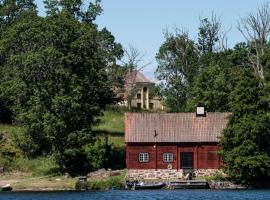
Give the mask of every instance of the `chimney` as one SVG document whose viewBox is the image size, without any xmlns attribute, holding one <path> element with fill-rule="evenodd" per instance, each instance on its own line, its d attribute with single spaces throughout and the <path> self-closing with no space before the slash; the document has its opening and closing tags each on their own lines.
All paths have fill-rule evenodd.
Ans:
<svg viewBox="0 0 270 200">
<path fill-rule="evenodd" d="M 206 117 L 206 113 L 205 108 L 203 104 L 199 103 L 197 106 L 196 111 L 196 117 Z"/>
</svg>

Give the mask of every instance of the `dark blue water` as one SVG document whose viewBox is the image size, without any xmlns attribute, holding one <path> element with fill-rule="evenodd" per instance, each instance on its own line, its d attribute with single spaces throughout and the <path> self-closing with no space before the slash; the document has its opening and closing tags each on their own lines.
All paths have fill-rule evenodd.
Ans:
<svg viewBox="0 0 270 200">
<path fill-rule="evenodd" d="M 28 192 L 12 193 L 0 193 L 0 200 L 108 200 L 106 199 L 113 200 L 170 200 L 204 200 L 208 199 L 215 200 L 238 200 L 242 199 L 249 200 L 265 200 L 270 199 L 270 190 L 239 190 L 241 191 L 233 190 L 229 191 L 213 190 L 178 190 L 172 191 L 160 190 L 158 191 L 120 191 L 86 192 L 36 192 L 32 193 Z"/>
</svg>

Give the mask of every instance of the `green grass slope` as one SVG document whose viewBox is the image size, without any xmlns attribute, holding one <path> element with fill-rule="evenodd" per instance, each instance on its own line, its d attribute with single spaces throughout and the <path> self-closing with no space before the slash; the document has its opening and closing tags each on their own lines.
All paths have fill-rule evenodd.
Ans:
<svg viewBox="0 0 270 200">
<path fill-rule="evenodd" d="M 52 157 L 42 157 L 34 159 L 27 159 L 22 153 L 19 149 L 16 144 L 16 138 L 18 138 L 23 131 L 23 128 L 19 126 L 13 125 L 0 124 L 0 136 L 4 138 L 0 142 L 0 154 L 8 151 L 16 153 L 16 162 L 2 163 L 5 161 L 0 158 L 0 165 L 5 165 L 7 170 L 15 170 L 23 172 L 27 172 L 33 176 L 46 175 L 55 173 L 56 164 Z M 94 131 L 96 131 L 99 136 L 108 138 L 108 143 L 112 145 L 112 150 L 115 154 L 119 154 L 119 156 L 124 154 L 124 116 L 125 110 L 118 108 L 108 108 L 100 118 L 100 122 L 98 126 L 94 127 Z"/>
<path fill-rule="evenodd" d="M 103 116 L 101 116 L 99 125 L 96 128 L 95 126 L 95 130 L 106 133 L 113 136 L 123 136 L 124 134 L 124 116 L 125 110 L 124 110 L 120 108 L 116 108 L 114 109 L 109 109 L 104 112 Z"/>
<path fill-rule="evenodd" d="M 100 117 L 100 121 L 99 125 L 94 128 L 94 132 L 95 131 L 100 135 L 107 136 L 108 138 L 109 143 L 116 147 L 123 147 L 124 145 L 124 114 L 126 110 L 122 108 L 109 108 L 104 112 L 103 116 Z"/>
</svg>

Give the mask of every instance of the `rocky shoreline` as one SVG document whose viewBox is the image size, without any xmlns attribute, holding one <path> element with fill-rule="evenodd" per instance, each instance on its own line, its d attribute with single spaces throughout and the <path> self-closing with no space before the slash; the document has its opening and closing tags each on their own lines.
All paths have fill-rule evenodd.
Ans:
<svg viewBox="0 0 270 200">
<path fill-rule="evenodd" d="M 208 182 L 210 189 L 222 190 L 226 189 L 224 190 L 229 189 L 227 190 L 231 189 L 229 190 L 235 189 L 233 190 L 240 189 L 248 189 L 248 187 L 246 186 L 236 184 L 229 181 L 217 181 L 212 180 L 208 181 Z"/>
<path fill-rule="evenodd" d="M 13 186 L 13 191 L 71 191 L 75 190 L 76 181 L 78 180 L 78 177 L 72 178 L 63 176 L 53 177 L 32 177 L 26 174 L 12 174 L 0 175 L 0 186 L 9 183 Z M 127 170 L 109 170 L 101 169 L 94 172 L 92 172 L 87 175 L 88 183 L 91 182 L 105 181 L 111 178 L 116 177 L 121 177 L 122 183 L 124 187 L 125 181 L 128 175 Z M 250 189 L 251 187 L 235 184 L 229 181 L 212 180 L 208 180 L 206 176 L 201 178 L 199 177 L 195 180 L 207 180 L 209 188 L 215 190 L 231 190 L 246 189 Z M 140 181 L 148 182 L 163 182 L 169 185 L 170 181 L 175 180 L 184 180 L 179 178 L 177 179 L 167 179 L 169 178 L 161 179 L 162 178 L 156 179 L 150 179 L 150 177 L 147 179 L 140 179 Z M 109 187 L 105 189 L 110 189 Z"/>
<path fill-rule="evenodd" d="M 126 176 L 125 175 L 125 180 L 132 180 L 136 179 L 147 183 L 155 182 L 160 181 L 158 182 L 163 182 L 168 186 L 170 183 L 170 181 L 181 180 L 183 177 L 183 171 L 179 170 L 173 170 L 175 171 L 169 170 L 125 170 Z M 248 189 L 248 187 L 230 182 L 230 181 L 208 180 L 208 184 L 210 189 L 222 190 L 231 189 L 229 190 L 236 189 Z M 96 180 L 100 180 L 102 179 L 120 175 L 121 171 L 122 170 L 114 170 L 116 171 L 110 170 L 101 169 L 94 172 L 89 173 L 86 177 L 91 178 Z M 194 176 L 199 177 L 201 177 L 203 181 L 204 180 L 218 173 L 224 176 L 223 172 L 219 170 L 198 170 L 194 171 Z M 201 179 L 197 179 L 195 180 L 199 180 Z"/>
</svg>

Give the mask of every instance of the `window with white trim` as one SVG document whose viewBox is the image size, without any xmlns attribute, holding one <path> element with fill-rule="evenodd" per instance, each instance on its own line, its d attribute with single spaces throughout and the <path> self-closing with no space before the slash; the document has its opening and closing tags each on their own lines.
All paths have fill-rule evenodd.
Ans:
<svg viewBox="0 0 270 200">
<path fill-rule="evenodd" d="M 139 156 L 139 162 L 149 162 L 149 154 L 147 153 L 140 153 Z"/>
<path fill-rule="evenodd" d="M 173 162 L 173 153 L 164 153 L 163 156 L 163 161 L 166 162 L 170 163 Z"/>
</svg>

